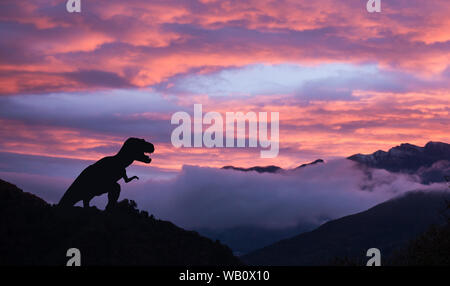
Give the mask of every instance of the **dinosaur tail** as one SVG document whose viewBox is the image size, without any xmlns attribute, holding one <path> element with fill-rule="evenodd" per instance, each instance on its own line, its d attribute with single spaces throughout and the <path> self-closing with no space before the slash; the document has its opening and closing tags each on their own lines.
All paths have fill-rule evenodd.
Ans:
<svg viewBox="0 0 450 286">
<path fill-rule="evenodd" d="M 77 201 L 74 200 L 73 191 L 73 185 L 71 185 L 66 191 L 63 196 L 60 200 L 58 204 L 58 207 L 66 208 L 67 207 L 72 207 Z"/>
</svg>

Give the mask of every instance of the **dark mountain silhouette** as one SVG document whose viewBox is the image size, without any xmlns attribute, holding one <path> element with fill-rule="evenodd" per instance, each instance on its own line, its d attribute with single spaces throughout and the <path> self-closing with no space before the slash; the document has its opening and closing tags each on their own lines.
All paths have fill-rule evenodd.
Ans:
<svg viewBox="0 0 450 286">
<path fill-rule="evenodd" d="M 372 154 L 366 155 L 358 154 L 348 157 L 348 159 L 355 161 L 364 166 L 375 168 L 384 169 L 393 172 L 400 172 L 412 174 L 417 174 L 421 178 L 423 183 L 444 182 L 444 176 L 450 174 L 450 144 L 438 142 L 428 142 L 424 147 L 420 147 L 410 144 L 402 144 L 393 148 L 386 152 L 381 150 L 376 151 Z"/>
<path fill-rule="evenodd" d="M 118 203 L 115 208 L 108 211 L 101 211 L 95 208 L 83 208 L 77 207 L 62 209 L 48 204 L 37 196 L 24 192 L 13 185 L 4 181 L 0 180 L 0 265 L 63 265 L 67 262 L 66 251 L 70 248 L 78 248 L 81 253 L 81 265 L 236 265 L 240 263 L 228 247 L 201 236 L 197 233 L 192 231 L 186 231 L 169 222 L 155 219 L 146 212 L 137 210 L 136 205 L 133 201 L 124 200 Z"/>
<path fill-rule="evenodd" d="M 318 159 L 310 163 L 302 164 L 299 166 L 294 169 L 298 169 L 313 165 L 320 163 L 324 163 L 324 160 L 320 159 Z"/>
<path fill-rule="evenodd" d="M 274 165 L 269 165 L 271 166 L 260 167 L 262 166 L 256 166 L 248 168 L 244 168 L 231 166 L 225 166 L 221 168 L 223 169 L 227 169 L 246 172 L 253 171 L 255 171 L 259 173 L 276 173 L 281 171 L 285 171 L 286 170 L 282 168 Z M 294 170 L 302 168 L 319 163 L 323 163 L 324 162 L 322 159 L 318 159 L 310 163 L 306 163 L 298 166 L 292 170 Z"/>
<path fill-rule="evenodd" d="M 282 168 L 277 166 L 272 165 L 270 166 L 264 166 L 266 167 L 257 166 L 249 168 L 245 168 L 230 166 L 225 166 L 221 168 L 224 169 L 228 169 L 238 171 L 248 172 L 251 171 L 255 171 L 259 173 L 275 173 L 280 171 L 283 170 Z"/>
<path fill-rule="evenodd" d="M 371 154 L 366 155 L 362 154 L 356 154 L 349 157 L 347 159 L 357 162 L 363 167 L 368 167 L 382 169 L 392 172 L 399 172 L 418 175 L 421 179 L 422 183 L 427 184 L 435 182 L 443 182 L 445 176 L 450 174 L 450 144 L 439 142 L 428 142 L 423 148 L 412 144 L 405 143 L 392 148 L 386 152 L 386 151 L 379 150 Z M 221 169 L 228 169 L 247 172 L 251 171 L 255 171 L 259 173 L 275 173 L 286 170 L 277 166 L 272 165 L 263 167 L 259 166 L 245 168 L 230 166 L 226 166 Z M 292 170 L 297 170 L 302 168 L 320 163 L 324 163 L 323 159 L 318 159 L 310 163 L 302 164 Z"/>
<path fill-rule="evenodd" d="M 442 265 L 450 266 L 450 216 L 448 216 L 446 225 L 440 226 L 432 226 L 424 233 L 417 238 L 413 240 L 403 249 L 397 252 L 388 260 L 388 264 L 392 265 L 415 266 L 428 266 L 432 265 L 437 266 L 444 266 Z M 450 202 L 448 202 L 447 207 L 448 212 L 450 209 Z"/>
<path fill-rule="evenodd" d="M 292 238 L 280 241 L 274 244 L 248 254 L 242 257 L 243 262 L 253 265 L 325 265 L 333 263 L 334 259 L 344 257 L 359 261 L 368 261 L 365 256 L 367 249 L 375 247 L 380 249 L 383 257 L 389 257 L 394 251 L 402 248 L 411 240 L 428 229 L 430 225 L 443 223 L 444 219 L 440 211 L 445 209 L 445 200 L 450 200 L 450 192 L 435 192 L 431 193 L 419 192 L 412 192 L 403 196 L 380 204 L 366 211 L 328 222 L 313 231 L 301 234 Z"/>
<path fill-rule="evenodd" d="M 394 252 L 392 256 L 383 259 L 383 265 L 390 266 L 450 266 L 450 217 L 447 212 L 450 212 L 450 201 L 447 201 L 447 206 L 445 214 L 447 222 L 442 225 L 431 225 L 428 230 L 409 242 L 406 246 Z M 358 266 L 365 265 L 365 261 L 356 258 L 340 257 L 333 260 L 333 265 L 338 266 Z"/>
<path fill-rule="evenodd" d="M 429 142 L 423 147 L 419 147 L 408 143 L 392 148 L 387 152 L 379 150 L 372 154 L 368 155 L 357 154 L 349 157 L 347 159 L 358 162 L 360 167 L 364 169 L 371 168 L 377 168 L 384 169 L 391 172 L 399 172 L 416 175 L 421 179 L 421 183 L 427 184 L 435 182 L 443 182 L 445 176 L 450 174 L 450 145 L 445 143 L 437 142 Z M 308 225 L 303 225 L 295 228 L 273 231 L 259 228 L 242 226 L 237 228 L 216 230 L 206 229 L 198 229 L 198 231 L 208 237 L 221 240 L 231 247 L 237 254 L 248 253 L 264 246 L 266 246 L 279 240 L 288 238 L 297 235 L 314 228 L 314 226 Z M 302 164 L 293 169 L 284 169 L 274 165 L 263 167 L 257 166 L 249 168 L 243 168 L 231 166 L 226 166 L 222 168 L 246 172 L 255 171 L 259 173 L 277 173 L 286 171 L 297 170 L 320 163 L 324 163 L 323 159 L 318 159 L 310 163 Z"/>
</svg>

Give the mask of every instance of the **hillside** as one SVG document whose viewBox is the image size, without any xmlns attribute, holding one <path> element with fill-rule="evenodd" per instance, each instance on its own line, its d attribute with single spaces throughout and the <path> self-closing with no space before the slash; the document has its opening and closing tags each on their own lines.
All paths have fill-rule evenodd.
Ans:
<svg viewBox="0 0 450 286">
<path fill-rule="evenodd" d="M 404 248 L 396 252 L 388 262 L 390 265 L 413 266 L 423 265 L 424 266 L 437 265 L 444 266 L 442 265 L 450 266 L 450 217 L 448 217 L 446 225 L 440 226 L 432 226 L 424 233 L 412 241 Z M 450 209 L 450 202 L 447 208 Z"/>
<path fill-rule="evenodd" d="M 281 241 L 243 256 L 241 260 L 252 265 L 326 265 L 332 263 L 337 258 L 350 258 L 357 261 L 366 260 L 365 255 L 367 249 L 375 247 L 380 249 L 383 257 L 389 257 L 394 251 L 402 248 L 410 241 L 428 229 L 430 225 L 445 222 L 441 212 L 445 207 L 445 200 L 450 200 L 450 192 L 425 193 L 421 192 L 413 192 L 403 196 L 380 204 L 366 211 L 328 222 L 313 231 L 301 234 L 292 238 Z"/>
<path fill-rule="evenodd" d="M 127 200 L 120 202 L 118 208 L 111 212 L 101 211 L 95 208 L 85 209 L 77 207 L 67 210 L 62 210 L 48 204 L 43 200 L 31 194 L 24 192 L 13 185 L 4 181 L 0 180 L 0 265 L 66 265 L 66 250 L 73 247 L 80 249 L 82 260 L 82 265 L 235 265 L 240 263 L 228 247 L 201 236 L 195 232 L 186 231 L 169 222 L 156 219 L 144 212 L 136 209 L 136 204 Z"/>
</svg>

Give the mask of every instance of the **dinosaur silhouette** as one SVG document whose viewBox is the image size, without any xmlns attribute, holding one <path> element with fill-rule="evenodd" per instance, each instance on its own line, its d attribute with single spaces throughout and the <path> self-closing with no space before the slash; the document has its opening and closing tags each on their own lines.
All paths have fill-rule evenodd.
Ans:
<svg viewBox="0 0 450 286">
<path fill-rule="evenodd" d="M 84 169 L 67 190 L 57 205 L 61 207 L 67 207 L 75 205 L 77 202 L 82 201 L 85 208 L 89 206 L 90 201 L 93 197 L 108 193 L 108 202 L 106 209 L 114 207 L 120 195 L 120 185 L 116 182 L 122 178 L 127 183 L 139 177 L 135 176 L 128 178 L 125 169 L 135 161 L 140 161 L 148 164 L 152 160 L 145 153 L 154 153 L 154 145 L 142 139 L 136 138 L 128 138 L 123 145 L 118 153 L 114 156 L 105 157 Z"/>
</svg>

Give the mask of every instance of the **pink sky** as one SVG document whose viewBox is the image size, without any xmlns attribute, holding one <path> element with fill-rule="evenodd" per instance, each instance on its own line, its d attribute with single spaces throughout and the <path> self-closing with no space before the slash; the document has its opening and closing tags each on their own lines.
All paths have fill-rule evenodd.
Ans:
<svg viewBox="0 0 450 286">
<path fill-rule="evenodd" d="M 131 136 L 144 138 L 155 143 L 157 149 L 152 165 L 163 170 L 179 170 L 182 165 L 220 166 L 231 165 L 247 167 L 255 165 L 275 165 L 291 167 L 319 158 L 327 159 L 386 149 L 404 142 L 422 145 L 429 141 L 450 142 L 450 2 L 443 0 L 414 0 L 382 1 L 382 12 L 370 14 L 366 10 L 366 1 L 299 1 L 169 1 L 130 0 L 82 1 L 82 13 L 66 13 L 64 1 L 23 1 L 3 0 L 0 4 L 0 152 L 64 158 L 94 160 L 117 151 L 124 139 Z M 258 149 L 175 149 L 170 142 L 170 117 L 174 112 L 183 110 L 192 113 L 193 103 L 203 103 L 205 111 L 221 112 L 276 111 L 280 113 L 280 153 L 276 159 L 260 159 Z"/>
</svg>

